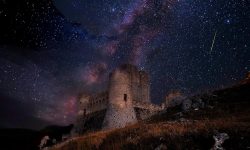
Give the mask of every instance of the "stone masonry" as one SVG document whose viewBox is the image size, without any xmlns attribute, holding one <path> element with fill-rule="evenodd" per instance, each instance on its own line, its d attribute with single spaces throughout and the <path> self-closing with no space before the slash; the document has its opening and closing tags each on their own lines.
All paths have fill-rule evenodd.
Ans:
<svg viewBox="0 0 250 150">
<path fill-rule="evenodd" d="M 149 77 L 147 73 L 143 71 L 141 71 L 135 66 L 128 64 L 124 64 L 114 70 L 109 76 L 109 83 L 107 91 L 94 95 L 83 94 L 79 99 L 78 110 L 78 116 L 76 124 L 76 130 L 80 135 L 84 130 L 88 130 L 97 124 L 100 124 L 95 128 L 91 130 L 105 129 L 109 129 L 125 127 L 127 125 L 136 123 L 138 120 L 145 119 L 148 117 L 161 110 L 161 108 L 157 105 L 152 104 L 150 101 L 150 94 Z M 99 120 L 96 119 L 99 118 Z"/>
</svg>

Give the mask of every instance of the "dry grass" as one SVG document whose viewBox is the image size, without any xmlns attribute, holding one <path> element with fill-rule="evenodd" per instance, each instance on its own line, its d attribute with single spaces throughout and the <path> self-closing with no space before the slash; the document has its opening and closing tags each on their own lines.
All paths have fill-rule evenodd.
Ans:
<svg viewBox="0 0 250 150">
<path fill-rule="evenodd" d="M 171 122 L 147 123 L 140 123 L 133 125 L 120 129 L 106 131 L 102 131 L 85 135 L 86 136 L 76 138 L 67 143 L 53 148 L 53 150 L 71 150 L 103 149 L 115 149 L 145 149 L 145 144 L 150 144 L 153 146 L 159 144 L 160 138 L 164 138 L 167 141 L 166 144 L 170 144 L 174 142 L 180 142 L 185 137 L 202 135 L 204 137 L 209 137 L 211 138 L 215 130 L 226 132 L 230 132 L 230 134 L 237 134 L 240 132 L 250 133 L 250 123 L 241 121 L 247 118 L 247 116 L 237 117 L 230 117 L 222 119 L 218 119 L 210 120 L 207 119 L 194 121 L 176 122 Z M 178 143 L 174 147 L 178 149 L 182 149 L 185 145 Z M 149 145 L 146 148 L 151 149 Z"/>
<path fill-rule="evenodd" d="M 190 149 L 194 150 L 201 149 L 210 149 L 214 143 L 213 135 L 217 132 L 224 132 L 228 134 L 230 138 L 223 145 L 225 149 L 249 149 L 250 145 L 250 112 L 249 85 L 245 85 L 215 92 L 217 96 L 210 99 L 212 97 L 205 97 L 214 103 L 211 103 L 214 107 L 208 107 L 198 111 L 192 110 L 188 112 L 182 113 L 182 115 L 177 115 L 180 111 L 178 107 L 171 109 L 166 112 L 158 114 L 143 122 L 133 125 L 128 126 L 124 128 L 106 131 L 102 131 L 93 133 L 89 133 L 81 137 L 77 137 L 69 141 L 56 146 L 52 150 L 93 150 L 97 149 L 104 150 L 113 150 L 128 149 L 130 150 L 137 149 L 141 150 L 154 149 L 161 144 L 166 145 L 168 150 L 175 150 Z M 184 121 L 175 121 L 182 117 L 188 119 Z"/>
</svg>

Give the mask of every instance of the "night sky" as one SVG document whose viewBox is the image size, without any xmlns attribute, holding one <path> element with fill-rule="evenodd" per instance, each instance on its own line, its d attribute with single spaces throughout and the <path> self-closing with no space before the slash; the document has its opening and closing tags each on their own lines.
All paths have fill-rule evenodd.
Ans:
<svg viewBox="0 0 250 150">
<path fill-rule="evenodd" d="M 130 63 L 136 65 L 141 69 L 149 72 L 151 79 L 151 100 L 155 103 L 160 103 L 168 92 L 179 89 L 184 95 L 188 95 L 233 85 L 243 78 L 250 69 L 250 5 L 248 0 L 121 0 L 17 0 L 0 0 L 0 101 L 0 127 L 18 127 L 38 129 L 50 124 L 66 125 L 74 121 L 76 114 L 76 99 L 80 93 L 98 92 L 106 88 L 108 74 L 115 68 L 124 63 Z"/>
</svg>

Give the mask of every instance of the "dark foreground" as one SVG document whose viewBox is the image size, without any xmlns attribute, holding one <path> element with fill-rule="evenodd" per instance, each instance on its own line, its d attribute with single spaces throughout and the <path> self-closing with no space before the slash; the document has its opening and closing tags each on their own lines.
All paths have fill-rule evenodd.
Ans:
<svg viewBox="0 0 250 150">
<path fill-rule="evenodd" d="M 68 134 L 72 128 L 72 124 L 68 126 L 63 127 L 59 126 L 49 126 L 39 131 L 32 130 L 26 129 L 0 129 L 0 150 L 36 150 L 40 148 L 38 147 L 42 138 L 47 135 L 54 138 L 58 141 L 61 141 L 62 139 L 62 135 L 64 134 Z M 48 145 L 52 145 L 52 143 L 48 143 Z"/>
</svg>

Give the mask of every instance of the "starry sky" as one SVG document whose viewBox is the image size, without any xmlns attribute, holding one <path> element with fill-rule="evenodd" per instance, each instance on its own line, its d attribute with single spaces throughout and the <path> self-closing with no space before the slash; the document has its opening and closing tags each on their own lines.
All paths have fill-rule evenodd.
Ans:
<svg viewBox="0 0 250 150">
<path fill-rule="evenodd" d="M 76 101 L 80 93 L 96 93 L 106 88 L 108 74 L 115 68 L 124 63 L 131 63 L 150 73 L 151 99 L 154 103 L 161 103 L 167 93 L 173 90 L 180 90 L 185 95 L 190 95 L 201 92 L 230 86 L 241 80 L 250 69 L 250 6 L 248 0 L 143 0 L 17 0 L 0 0 L 0 63 L 0 127 L 18 127 L 38 129 L 51 124 L 66 125 L 74 121 L 77 107 Z"/>
</svg>

